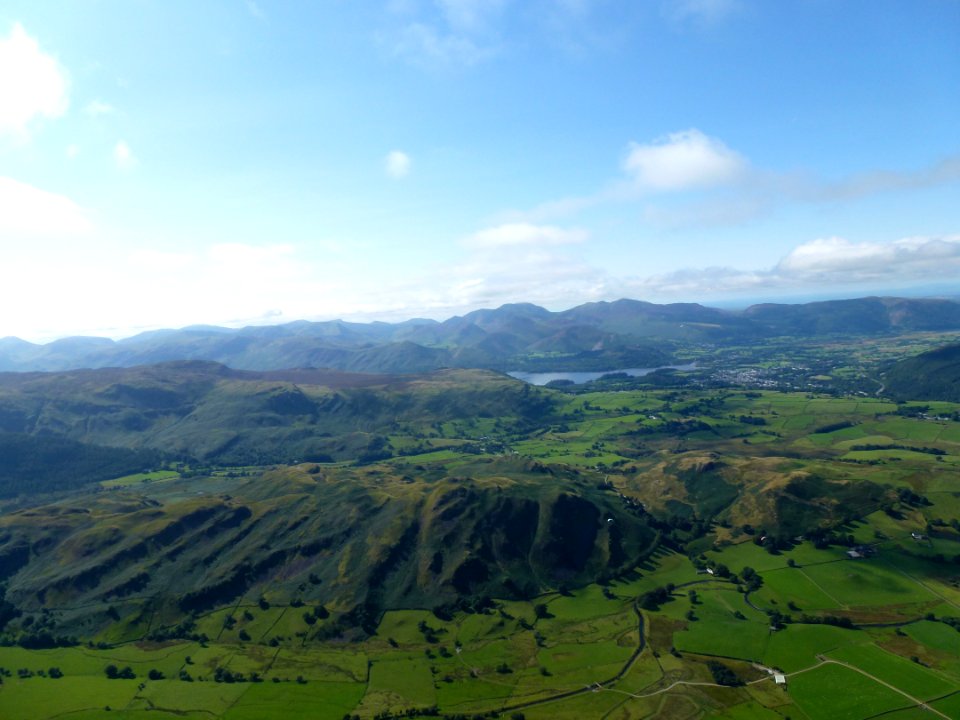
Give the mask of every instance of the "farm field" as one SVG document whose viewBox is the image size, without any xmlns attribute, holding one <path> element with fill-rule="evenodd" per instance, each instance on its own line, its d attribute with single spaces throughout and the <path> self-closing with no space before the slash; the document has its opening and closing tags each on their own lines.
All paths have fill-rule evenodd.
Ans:
<svg viewBox="0 0 960 720">
<path fill-rule="evenodd" d="M 178 517 L 204 517 L 213 498 L 244 498 L 254 519 L 274 517 L 287 498 L 319 486 L 336 512 L 356 519 L 369 491 L 388 509 L 452 477 L 469 477 L 475 492 L 501 493 L 529 482 L 531 475 L 590 487 L 604 499 L 603 539 L 634 516 L 651 523 L 657 539 L 644 538 L 638 560 L 600 580 L 575 585 L 539 580 L 535 592 L 488 596 L 476 605 L 431 603 L 385 606 L 363 630 L 349 622 L 351 606 L 336 593 L 364 563 L 362 551 L 383 559 L 405 537 L 403 527 L 387 523 L 366 547 L 321 545 L 311 553 L 340 570 L 327 576 L 291 567 L 249 585 L 225 602 L 187 613 L 133 591 L 90 597 L 84 609 L 36 609 L 12 620 L 0 654 L 0 714 L 4 718 L 387 718 L 404 716 L 546 718 L 766 718 L 847 719 L 928 717 L 919 700 L 948 717 L 958 716 L 960 676 L 960 533 L 952 522 L 960 497 L 960 435 L 954 421 L 901 414 L 904 406 L 873 398 L 835 398 L 769 391 L 632 390 L 559 396 L 556 415 L 536 428 L 506 417 L 423 425 L 407 419 L 383 437 L 399 454 L 354 468 L 346 463 L 272 468 L 247 466 L 193 478 L 170 469 L 109 480 L 90 502 L 123 527 L 125 507 L 180 508 Z M 62 647 L 30 647 L 30 625 L 64 629 L 77 639 Z M 76 532 L 67 548 L 78 556 L 93 553 L 102 530 Z M 54 510 L 45 515 L 60 522 L 83 514 Z M 114 583 L 138 588 L 132 569 Z M 164 520 L 152 519 L 138 527 L 164 529 Z M 411 577 L 432 562 L 427 554 Z"/>
</svg>

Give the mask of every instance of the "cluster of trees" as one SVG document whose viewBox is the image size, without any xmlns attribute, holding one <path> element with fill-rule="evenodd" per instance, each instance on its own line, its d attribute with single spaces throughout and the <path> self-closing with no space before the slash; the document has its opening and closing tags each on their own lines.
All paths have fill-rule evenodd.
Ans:
<svg viewBox="0 0 960 720">
<path fill-rule="evenodd" d="M 48 436 L 36 437 L 21 433 L 0 433 L 0 455 L 4 460 L 0 467 L 0 497 L 13 497 L 23 494 L 35 494 L 73 489 L 82 485 L 135 473 L 160 464 L 162 458 L 158 452 L 150 450 L 134 450 L 85 444 L 68 439 Z"/>
<path fill-rule="evenodd" d="M 115 664 L 111 664 L 105 667 L 105 674 L 108 679 L 135 679 L 136 675 L 130 666 L 126 666 L 120 670 Z"/>
<path fill-rule="evenodd" d="M 658 587 L 652 590 L 646 592 L 638 598 L 638 603 L 641 608 L 647 610 L 654 611 L 659 609 L 661 605 L 671 600 L 673 591 L 675 587 L 671 582 L 666 585 Z"/>
<path fill-rule="evenodd" d="M 714 682 L 720 685 L 735 687 L 744 685 L 743 680 L 731 669 L 727 666 L 717 661 L 708 661 L 707 665 L 714 679 Z"/>
<path fill-rule="evenodd" d="M 939 456 L 947 455 L 946 451 L 936 448 L 924 446 L 916 446 L 893 443 L 884 443 L 880 444 L 872 443 L 852 445 L 849 449 L 853 451 L 897 450 L 903 450 Z"/>
</svg>

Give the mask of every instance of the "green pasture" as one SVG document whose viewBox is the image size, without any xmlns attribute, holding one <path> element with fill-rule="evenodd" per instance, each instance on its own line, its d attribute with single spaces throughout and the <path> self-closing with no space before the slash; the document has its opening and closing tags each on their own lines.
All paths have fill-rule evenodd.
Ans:
<svg viewBox="0 0 960 720">
<path fill-rule="evenodd" d="M 909 705 L 909 701 L 898 693 L 849 668 L 834 664 L 827 664 L 809 671 L 793 675 L 788 678 L 788 691 L 800 709 L 812 720 L 862 720 Z"/>
<path fill-rule="evenodd" d="M 949 696 L 940 700 L 932 702 L 931 706 L 949 717 L 955 718 L 960 717 L 960 691 L 957 691 Z"/>
<path fill-rule="evenodd" d="M 223 715 L 224 720 L 260 720 L 264 718 L 282 718 L 286 720 L 339 720 L 356 708 L 365 690 L 365 686 L 357 683 L 311 683 L 306 684 L 286 683 L 279 684 L 267 683 L 246 686 L 245 691 Z"/>
<path fill-rule="evenodd" d="M 771 709 L 752 701 L 738 704 L 719 712 L 708 715 L 706 720 L 782 720 L 783 716 Z"/>
<path fill-rule="evenodd" d="M 697 586 L 698 603 L 694 604 L 685 596 L 671 603 L 685 612 L 692 611 L 696 620 L 688 621 L 687 628 L 674 634 L 674 645 L 679 650 L 701 654 L 737 658 L 759 662 L 763 656 L 771 635 L 767 617 L 746 605 L 741 594 L 731 587 L 715 587 Z M 747 619 L 737 619 L 734 612 L 739 612 Z"/>
<path fill-rule="evenodd" d="M 101 482 L 100 485 L 105 488 L 125 487 L 146 482 L 152 482 L 176 479 L 180 479 L 180 473 L 173 471 L 164 470 L 160 471 L 137 473 Z"/>
<path fill-rule="evenodd" d="M 417 707 L 430 706 L 436 704 L 436 694 L 429 661 L 421 653 L 415 656 L 401 653 L 392 653 L 371 662 L 370 677 L 362 703 L 362 707 L 372 712 L 390 708 Z"/>
<path fill-rule="evenodd" d="M 844 607 L 843 601 L 837 598 L 828 587 L 821 586 L 810 576 L 811 565 L 805 569 L 801 567 L 791 568 L 787 567 L 763 572 L 764 585 L 752 594 L 754 602 L 764 607 L 775 607 L 786 613 L 795 612 L 789 606 L 790 602 L 804 612 L 812 613 Z M 838 560 L 837 563 L 854 562 L 850 560 Z"/>
<path fill-rule="evenodd" d="M 903 628 L 908 636 L 921 645 L 938 650 L 951 655 L 960 661 L 960 631 L 955 630 L 943 623 L 924 620 L 910 625 Z"/>
<path fill-rule="evenodd" d="M 844 647 L 830 652 L 828 657 L 846 662 L 915 697 L 928 700 L 942 696 L 956 689 L 958 682 L 954 679 L 948 679 L 907 659 L 882 649 L 873 644 L 864 644 Z"/>
<path fill-rule="evenodd" d="M 771 636 L 763 657 L 763 664 L 769 667 L 779 668 L 786 672 L 794 672 L 815 666 L 817 660 L 817 656 L 848 645 L 866 642 L 870 639 L 861 631 L 845 629 L 828 625 L 795 624 L 788 625 Z"/>
<path fill-rule="evenodd" d="M 881 608 L 889 606 L 909 612 L 904 606 L 915 605 L 936 600 L 936 596 L 924 587 L 883 564 L 881 551 L 879 556 L 859 561 L 846 561 L 808 566 L 802 569 L 805 575 L 831 597 L 835 599 L 845 608 Z"/>
<path fill-rule="evenodd" d="M 188 714 L 196 713 L 197 717 L 207 716 L 211 714 L 224 715 L 256 686 L 249 684 L 233 684 L 204 682 L 184 683 L 177 680 L 163 680 L 159 681 L 147 681 L 143 690 L 140 690 L 124 709 L 124 714 L 131 717 L 156 715 L 161 707 L 160 714 L 173 718 Z"/>
<path fill-rule="evenodd" d="M 0 706 L 4 720 L 45 720 L 67 716 L 72 718 L 84 713 L 90 718 L 103 717 L 107 707 L 121 709 L 130 703 L 138 691 L 138 680 L 109 680 L 104 677 L 76 676 L 66 676 L 57 680 L 37 678 L 22 680 L 6 677 L 0 691 Z"/>
</svg>

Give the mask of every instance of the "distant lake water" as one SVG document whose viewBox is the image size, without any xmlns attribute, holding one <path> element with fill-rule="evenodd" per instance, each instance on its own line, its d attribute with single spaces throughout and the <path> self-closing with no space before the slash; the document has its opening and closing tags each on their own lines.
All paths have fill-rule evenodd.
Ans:
<svg viewBox="0 0 960 720">
<path fill-rule="evenodd" d="M 641 377 L 661 369 L 690 370 L 695 369 L 695 362 L 683 365 L 676 365 L 647 368 L 614 369 L 595 372 L 533 372 L 513 371 L 506 373 L 510 376 L 536 386 L 543 386 L 554 380 L 569 380 L 576 384 L 581 384 L 595 380 L 605 375 L 616 373 L 622 373 L 632 377 Z"/>
</svg>

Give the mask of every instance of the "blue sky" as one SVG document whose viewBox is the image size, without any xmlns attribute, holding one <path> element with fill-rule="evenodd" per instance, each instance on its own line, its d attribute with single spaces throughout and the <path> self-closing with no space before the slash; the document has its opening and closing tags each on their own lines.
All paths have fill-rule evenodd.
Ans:
<svg viewBox="0 0 960 720">
<path fill-rule="evenodd" d="M 479 307 L 529 300 L 557 310 L 588 301 L 620 298 L 728 303 L 747 298 L 910 292 L 926 286 L 960 287 L 960 5 L 956 0 L 646 0 L 332 0 L 276 3 L 265 0 L 83 0 L 67 3 L 5 2 L 0 9 L 0 334 L 40 341 L 73 334 L 124 336 L 148 329 L 203 323 L 239 325 L 299 319 L 445 317 Z"/>
</svg>

